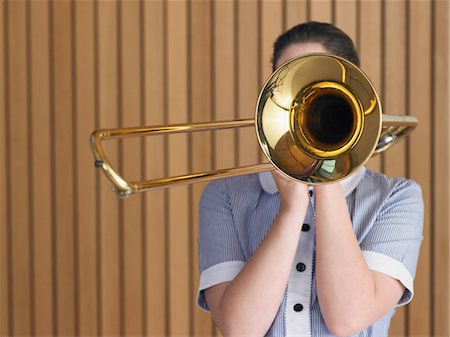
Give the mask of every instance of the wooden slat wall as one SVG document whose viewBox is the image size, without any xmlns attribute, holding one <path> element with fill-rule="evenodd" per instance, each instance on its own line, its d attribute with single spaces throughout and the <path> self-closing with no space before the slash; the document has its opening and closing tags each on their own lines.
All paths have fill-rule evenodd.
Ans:
<svg viewBox="0 0 450 337">
<path fill-rule="evenodd" d="M 143 314 L 145 323 L 143 335 L 160 336 L 167 335 L 167 327 L 166 318 L 168 307 L 166 299 L 168 294 L 167 279 L 167 265 L 160 262 L 166 259 L 167 239 L 167 228 L 165 220 L 166 204 L 166 191 L 160 190 L 145 195 L 145 224 L 143 229 L 146 239 L 144 261 L 144 284 L 146 291 L 142 294 L 147 311 Z M 166 87 L 164 79 L 166 75 L 167 66 L 165 62 L 166 52 L 167 30 L 165 24 L 167 10 L 162 2 L 146 2 L 143 13 L 145 14 L 143 23 L 145 27 L 143 38 L 144 61 L 145 87 L 144 95 L 145 125 L 161 125 L 168 121 L 165 112 L 167 112 L 167 97 L 164 93 Z M 145 151 L 152 154 L 145 156 L 145 170 L 146 176 L 164 176 L 166 172 L 166 164 L 164 160 L 155 160 L 155 158 L 163 158 L 167 148 L 166 141 L 162 138 L 145 139 Z M 151 277 L 156 274 L 159 277 Z"/>
<path fill-rule="evenodd" d="M 385 111 L 392 111 L 392 113 L 400 113 L 407 111 L 406 106 L 406 92 L 405 87 L 407 70 L 405 61 L 406 57 L 406 10 L 405 1 L 391 1 L 384 4 L 382 20 L 382 51 L 381 58 L 383 66 L 382 80 L 380 90 L 381 97 Z M 389 175 L 396 176 L 407 176 L 406 145 L 406 141 L 398 144 L 381 157 L 384 172 Z M 395 315 L 395 318 L 392 322 L 390 330 L 392 336 L 401 336 L 406 335 L 407 316 L 407 311 L 406 307 L 401 307 Z M 396 72 L 397 76 L 388 76 Z"/>
<path fill-rule="evenodd" d="M 450 42 L 449 35 L 449 16 L 450 6 L 448 1 L 437 1 L 432 8 L 432 29 L 433 33 L 432 44 L 433 51 L 432 74 L 432 125 L 433 129 L 432 150 L 433 161 L 432 182 L 433 213 L 432 220 L 432 257 L 430 262 L 432 266 L 432 283 L 433 289 L 430 293 L 432 299 L 431 334 L 436 335 L 450 335 L 450 325 L 449 294 L 450 274 L 448 270 L 450 263 L 450 228 L 449 224 L 450 220 L 449 206 L 450 202 L 449 182 L 450 178 L 449 165 L 450 157 L 448 145 L 449 143 L 450 117 L 448 112 L 450 107 L 448 98 L 450 69 L 449 54 Z"/>
<path fill-rule="evenodd" d="M 11 275 L 9 262 L 12 260 L 8 257 L 10 253 L 8 241 L 10 227 L 6 225 L 10 218 L 8 208 L 8 200 L 5 192 L 0 197 L 0 273 L 0 333 L 2 336 L 6 335 L 10 315 L 7 308 L 11 307 L 8 297 L 8 286 L 11 284 L 10 279 Z M 6 113 L 7 102 L 5 98 L 6 91 L 4 79 L 0 83 L 0 101 L 5 103 L 0 105 L 0 132 L 3 136 L 2 141 L 6 143 L 0 147 L 0 159 L 4 163 L 9 156 L 7 148 L 6 139 L 10 136 L 5 132 L 9 123 L 8 117 Z M 8 59 L 4 57 L 5 33 L 0 34 L 0 74 L 6 78 L 7 74 L 4 65 Z M 6 177 L 9 171 L 3 163 L 0 170 L 0 185 L 7 191 L 7 182 Z M 0 15 L 0 27 L 5 27 L 5 15 Z M 0 14 L 4 14 L 5 9 L 2 5 Z"/>
<path fill-rule="evenodd" d="M 213 119 L 213 72 L 212 50 L 214 41 L 213 36 L 213 15 L 214 6 L 208 1 L 194 1 L 189 3 L 190 21 L 190 41 L 189 56 L 190 78 L 188 84 L 190 88 L 189 122 L 199 122 Z M 197 230 L 198 214 L 196 210 L 205 184 L 196 184 L 189 187 L 189 217 L 190 221 L 189 230 L 189 262 L 190 274 L 188 291 L 190 295 L 187 312 L 190 320 L 190 335 L 210 336 L 212 332 L 212 326 L 209 316 L 195 307 L 195 296 L 199 279 L 199 273 L 194 272 L 197 268 L 195 261 L 198 254 L 197 243 L 198 232 Z M 211 170 L 213 166 L 212 151 L 212 135 L 209 131 L 191 135 L 189 151 L 189 170 L 198 172 Z"/>
<path fill-rule="evenodd" d="M 128 1 L 5 0 L 0 3 L 0 180 L 3 192 L 0 196 L 0 336 L 204 336 L 220 335 L 208 315 L 194 305 L 199 274 L 197 264 L 197 208 L 204 185 L 159 190 L 120 201 L 110 190 L 110 183 L 94 169 L 88 143 L 89 132 L 97 128 L 248 118 L 252 116 L 259 88 L 270 72 L 271 47 L 274 39 L 279 33 L 297 23 L 309 20 L 332 22 L 345 30 L 354 40 L 360 53 L 363 68 L 377 87 L 386 113 L 412 114 L 420 119 L 420 124 L 410 138 L 369 163 L 370 168 L 395 176 L 407 176 L 421 183 L 426 208 L 423 244 L 415 283 L 416 295 L 412 303 L 395 314 L 390 331 L 391 336 L 450 336 L 450 296 L 450 243 L 449 38 L 449 0 L 396 0 L 374 1 L 343 0 L 211 1 Z M 107 143 L 110 158 L 131 179 L 149 178 L 258 162 L 261 158 L 253 131 L 227 131 Z"/>
<path fill-rule="evenodd" d="M 414 36 L 431 36 L 430 31 L 432 27 L 431 20 L 431 6 L 425 2 L 413 2 L 407 5 L 407 28 L 409 35 L 407 39 L 407 67 L 408 74 L 407 97 L 408 101 L 407 106 L 408 112 L 420 118 L 420 125 L 415 132 L 415 137 L 411 137 L 408 144 L 407 158 L 411 164 L 421 162 L 421 165 L 409 165 L 408 174 L 422 186 L 425 205 L 424 240 L 422 245 L 420 259 L 421 267 L 418 271 L 415 283 L 418 302 L 414 301 L 408 309 L 409 313 L 409 329 L 420 335 L 428 334 L 431 321 L 431 299 L 429 294 L 431 285 L 431 233 L 431 181 L 432 165 L 431 134 L 432 130 L 431 119 L 433 113 L 431 103 L 431 83 L 432 79 L 431 66 L 431 53 L 421 52 L 413 52 L 420 50 L 431 50 L 431 38 L 422 39 L 410 38 Z M 421 64 L 420 71 L 416 71 L 416 64 Z M 418 87 L 414 83 L 422 83 Z"/>
</svg>

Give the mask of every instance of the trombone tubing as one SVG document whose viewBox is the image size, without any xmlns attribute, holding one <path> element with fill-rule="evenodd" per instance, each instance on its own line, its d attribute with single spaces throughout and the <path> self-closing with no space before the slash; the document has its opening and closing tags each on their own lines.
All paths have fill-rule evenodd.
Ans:
<svg viewBox="0 0 450 337">
<path fill-rule="evenodd" d="M 418 123 L 418 119 L 417 118 L 413 116 L 397 115 L 391 115 L 383 114 L 382 117 L 382 124 L 383 128 L 388 127 L 394 127 L 401 126 L 409 128 L 411 128 L 411 130 L 416 127 Z"/>
<path fill-rule="evenodd" d="M 183 175 L 174 177 L 155 179 L 144 181 L 128 182 L 113 168 L 108 159 L 102 145 L 102 141 L 106 140 L 169 134 L 204 131 L 212 131 L 222 129 L 229 129 L 253 126 L 255 125 L 255 119 L 244 119 L 240 120 L 195 123 L 191 123 L 168 125 L 145 127 L 108 129 L 100 129 L 93 132 L 91 136 L 91 147 L 95 160 L 95 166 L 102 169 L 109 180 L 113 183 L 115 192 L 123 199 L 133 193 L 146 191 L 157 188 L 186 184 L 194 182 L 205 182 L 221 178 L 229 177 L 244 174 L 267 171 L 274 167 L 270 164 L 263 164 L 237 168 L 223 169 L 209 172 L 205 172 Z"/>
<path fill-rule="evenodd" d="M 225 121 L 190 123 L 166 125 L 146 127 L 127 128 L 107 129 L 101 129 L 94 132 L 93 135 L 97 140 L 106 140 L 116 138 L 122 138 L 137 137 L 157 135 L 172 133 L 198 132 L 201 131 L 211 131 L 221 129 L 226 129 L 243 127 L 254 126 L 256 120 L 252 119 L 245 119 Z"/>
</svg>

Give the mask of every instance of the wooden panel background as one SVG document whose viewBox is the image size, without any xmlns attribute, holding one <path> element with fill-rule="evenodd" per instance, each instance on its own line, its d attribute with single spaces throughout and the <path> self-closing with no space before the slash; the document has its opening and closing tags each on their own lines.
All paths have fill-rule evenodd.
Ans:
<svg viewBox="0 0 450 337">
<path fill-rule="evenodd" d="M 345 30 L 354 40 L 360 53 L 363 67 L 379 90 L 386 113 L 407 113 L 418 117 L 421 123 L 409 139 L 369 163 L 370 168 L 395 176 L 407 176 L 421 183 L 426 207 L 424 238 L 415 285 L 416 293 L 414 301 L 396 313 L 391 328 L 390 336 L 449 336 L 450 195 L 449 90 L 449 1 L 445 0 L 329 0 L 217 1 L 59 0 L 4 0 L 0 4 L 0 183 L 3 191 L 0 195 L 0 336 L 208 336 L 219 335 L 208 315 L 200 311 L 194 304 L 199 275 L 197 269 L 197 208 L 203 185 L 188 186 L 150 192 L 120 202 L 110 190 L 110 183 L 95 170 L 88 146 L 89 133 L 96 128 L 149 125 L 252 117 L 259 88 L 270 72 L 270 53 L 274 38 L 287 27 L 308 20 L 331 21 Z M 110 157 L 129 178 L 148 178 L 257 162 L 261 158 L 253 131 L 228 131 L 107 143 Z"/>
</svg>

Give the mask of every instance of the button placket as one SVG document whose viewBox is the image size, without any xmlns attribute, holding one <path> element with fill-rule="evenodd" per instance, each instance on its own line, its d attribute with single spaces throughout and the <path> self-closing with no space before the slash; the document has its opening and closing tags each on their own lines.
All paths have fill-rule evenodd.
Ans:
<svg viewBox="0 0 450 337">
<path fill-rule="evenodd" d="M 314 230 L 314 217 L 310 206 L 302 226 L 302 232 L 294 261 L 289 278 L 289 282 L 286 303 L 288 309 L 286 312 L 286 335 L 291 336 L 310 336 L 311 331 L 310 310 L 311 303 L 312 271 L 310 267 L 312 264 L 315 232 Z"/>
</svg>

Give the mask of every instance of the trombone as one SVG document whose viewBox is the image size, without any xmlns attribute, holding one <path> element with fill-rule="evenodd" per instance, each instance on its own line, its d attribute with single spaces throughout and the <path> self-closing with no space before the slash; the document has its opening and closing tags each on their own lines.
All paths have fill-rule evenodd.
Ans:
<svg viewBox="0 0 450 337">
<path fill-rule="evenodd" d="M 382 114 L 380 99 L 371 82 L 362 70 L 350 62 L 340 57 L 326 54 L 310 54 L 290 60 L 274 71 L 264 84 L 257 101 L 255 118 L 239 120 L 129 128 L 105 129 L 95 130 L 91 136 L 91 147 L 95 160 L 95 166 L 101 169 L 114 186 L 113 188 L 120 198 L 125 198 L 134 193 L 147 191 L 153 189 L 197 182 L 205 182 L 217 179 L 277 169 L 289 178 L 312 185 L 331 183 L 341 180 L 353 173 L 367 162 L 371 157 L 388 149 L 414 129 L 419 122 L 412 116 Z M 107 157 L 102 145 L 103 141 L 123 138 L 240 128 L 254 126 L 261 149 L 269 162 L 261 164 L 202 172 L 142 181 L 128 181 L 114 169 Z"/>
</svg>

